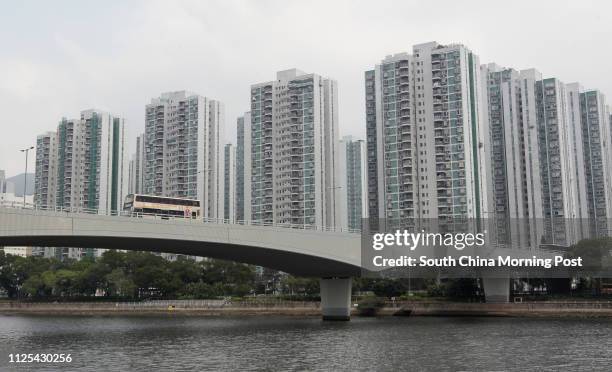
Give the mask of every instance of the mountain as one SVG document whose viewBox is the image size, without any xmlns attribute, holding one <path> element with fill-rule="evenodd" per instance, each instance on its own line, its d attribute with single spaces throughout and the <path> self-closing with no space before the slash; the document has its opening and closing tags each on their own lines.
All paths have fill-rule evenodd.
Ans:
<svg viewBox="0 0 612 372">
<path fill-rule="evenodd" d="M 13 177 L 6 178 L 7 183 L 9 182 L 14 185 L 15 192 L 15 196 L 19 197 L 23 196 L 24 182 L 25 177 L 24 176 L 24 172 L 20 174 Z M 27 178 L 26 195 L 34 195 L 34 173 L 28 173 Z"/>
</svg>

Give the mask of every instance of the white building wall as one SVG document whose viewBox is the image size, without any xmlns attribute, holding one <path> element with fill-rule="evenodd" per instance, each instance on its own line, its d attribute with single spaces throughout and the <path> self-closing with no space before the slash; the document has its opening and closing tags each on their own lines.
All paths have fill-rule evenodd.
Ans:
<svg viewBox="0 0 612 372">
<path fill-rule="evenodd" d="M 236 218 L 240 221 L 251 221 L 251 199 L 252 191 L 251 187 L 252 171 L 251 163 L 252 159 L 251 146 L 251 112 L 246 112 L 242 117 L 238 118 L 237 123 L 237 176 L 237 181 L 236 186 L 237 190 L 236 211 Z"/>
<path fill-rule="evenodd" d="M 481 145 L 486 138 L 486 131 L 480 132 L 482 89 L 479 60 L 477 56 L 463 46 L 457 44 L 445 45 L 431 42 L 414 46 L 412 55 L 402 53 L 387 57 L 375 68 L 377 137 L 379 216 L 410 219 L 414 217 L 427 218 L 479 217 L 488 208 L 486 198 L 481 195 L 482 186 L 486 184 L 486 163 Z M 389 161 L 395 164 L 395 156 L 388 146 L 396 147 L 389 143 L 396 135 L 409 140 L 403 143 L 399 140 L 397 147 L 405 149 L 411 146 L 410 157 L 399 160 L 406 167 L 396 175 L 389 173 Z M 402 177 L 406 183 L 412 177 L 414 200 L 399 200 L 394 196 L 396 177 Z M 408 80 L 404 78 L 401 68 L 395 74 L 400 77 L 392 83 L 390 70 L 385 66 L 407 60 Z M 410 109 L 410 113 L 400 111 L 394 112 L 392 99 L 394 93 L 391 88 L 398 94 L 410 95 L 406 103 L 399 100 L 400 106 Z M 388 130 L 395 117 L 396 126 L 400 116 L 409 117 L 410 127 L 403 124 L 397 127 L 398 134 Z M 400 210 L 399 214 L 394 212 L 395 203 Z M 451 134 L 457 142 L 450 143 Z M 412 204 L 415 211 L 409 210 Z M 399 153 L 403 157 L 408 153 Z M 403 196 L 408 199 L 408 192 Z"/>
<path fill-rule="evenodd" d="M 202 204 L 202 215 L 206 218 L 223 218 L 223 170 L 224 106 L 221 102 L 186 91 L 164 93 L 158 98 L 153 99 L 146 107 L 146 121 L 143 151 L 144 156 L 143 167 L 144 193 L 155 195 L 191 198 L 200 200 Z"/>
<path fill-rule="evenodd" d="M 572 157 L 573 171 L 571 177 L 571 184 L 572 192 L 576 197 L 572 217 L 575 221 L 578 237 L 583 238 L 588 237 L 588 218 L 587 189 L 585 169 L 586 164 L 584 156 L 584 145 L 583 130 L 581 122 L 580 99 L 580 94 L 585 89 L 578 83 L 566 84 L 567 100 L 568 104 L 567 108 L 568 118 L 568 129 L 571 140 L 572 148 L 568 154 Z"/>
<path fill-rule="evenodd" d="M 299 225 L 334 226 L 341 213 L 335 199 L 339 191 L 336 178 L 339 171 L 337 164 L 338 141 L 337 86 L 335 81 L 312 74 L 307 74 L 296 69 L 279 71 L 275 81 L 251 85 L 252 139 L 253 143 L 252 154 L 253 180 L 252 216 L 255 221 Z M 312 161 L 313 169 L 307 169 Z"/>
<path fill-rule="evenodd" d="M 57 171 L 57 136 L 55 132 L 48 132 L 38 136 L 37 140 L 35 166 L 35 193 L 34 191 L 35 204 L 40 207 L 49 208 L 55 207 L 56 203 Z"/>
<path fill-rule="evenodd" d="M 347 228 L 353 230 L 361 229 L 362 219 L 368 217 L 367 198 L 367 176 L 366 145 L 365 141 L 355 139 L 351 136 L 344 136 L 340 142 L 340 149 L 339 153 L 341 173 L 339 180 L 339 185 L 342 192 L 341 202 L 344 213 L 341 220 L 342 229 Z"/>
<path fill-rule="evenodd" d="M 541 167 L 539 149 L 536 98 L 535 83 L 543 78 L 537 70 L 530 69 L 520 71 L 522 117 L 521 121 L 525 138 L 526 182 L 527 186 L 528 214 L 529 218 L 534 224 L 541 225 L 539 221 L 543 218 L 542 199 Z"/>
<path fill-rule="evenodd" d="M 96 210 L 100 214 L 110 214 L 121 210 L 128 186 L 128 162 L 124 119 L 99 110 L 91 109 L 82 111 L 79 119 L 62 119 L 56 132 L 49 132 L 37 137 L 37 147 L 35 197 L 37 205 L 75 210 Z M 44 250 L 46 256 L 79 258 L 86 252 L 99 256 L 104 250 L 85 250 L 78 248 L 56 248 Z M 111 203 L 116 198 L 115 204 Z"/>
<path fill-rule="evenodd" d="M 611 187 L 612 181 L 612 160 L 611 155 L 612 140 L 609 119 L 605 97 L 602 93 L 596 90 L 587 90 L 580 94 L 582 124 L 584 139 L 585 170 L 587 189 L 587 204 L 591 227 L 590 231 L 591 237 L 602 236 L 609 236 L 611 231 L 610 218 L 612 207 L 611 199 L 612 193 Z"/>
<path fill-rule="evenodd" d="M 236 223 L 236 217 L 235 213 L 236 209 L 236 147 L 232 144 L 226 144 L 224 148 L 224 204 L 224 219 L 232 223 Z"/>
</svg>

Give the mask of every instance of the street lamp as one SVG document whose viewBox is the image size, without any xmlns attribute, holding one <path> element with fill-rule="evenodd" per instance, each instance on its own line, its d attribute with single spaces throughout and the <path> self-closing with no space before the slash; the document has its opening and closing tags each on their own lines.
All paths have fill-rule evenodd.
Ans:
<svg viewBox="0 0 612 372">
<path fill-rule="evenodd" d="M 35 147 L 31 146 L 29 148 L 21 149 L 20 151 L 25 153 L 25 170 L 24 177 L 23 198 L 23 206 L 25 209 L 26 205 L 26 199 L 27 183 L 27 179 L 28 159 L 28 154 L 30 150 L 35 149 L 33 148 Z"/>
</svg>

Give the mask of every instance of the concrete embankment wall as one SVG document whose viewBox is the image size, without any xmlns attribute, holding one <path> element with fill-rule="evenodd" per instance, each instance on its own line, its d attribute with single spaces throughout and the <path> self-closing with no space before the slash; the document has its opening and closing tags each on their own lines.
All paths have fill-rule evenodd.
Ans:
<svg viewBox="0 0 612 372">
<path fill-rule="evenodd" d="M 389 304 L 378 313 L 382 315 L 400 314 L 414 316 L 504 316 L 527 317 L 548 316 L 552 317 L 573 316 L 599 316 L 612 317 L 612 302 L 604 301 L 549 301 L 545 302 L 513 303 L 501 304 L 471 303 L 437 302 L 410 302 Z"/>
<path fill-rule="evenodd" d="M 320 302 L 280 301 L 236 301 L 214 300 L 170 300 L 164 301 L 130 302 L 63 302 L 59 303 L 8 301 L 0 301 L 0 314 L 78 315 L 135 315 L 158 314 L 230 316 L 257 315 L 321 316 Z M 499 304 L 413 301 L 415 302 L 388 302 L 384 308 L 377 310 L 377 315 L 382 316 L 400 315 L 407 316 L 498 316 L 521 317 L 612 317 L 612 302 L 604 301 L 578 301 L 538 302 Z M 357 308 L 352 308 L 352 316 L 359 316 Z"/>
<path fill-rule="evenodd" d="M 309 316 L 320 316 L 320 304 L 316 302 L 282 301 L 235 301 L 213 300 L 177 300 L 175 301 L 120 302 L 30 302 L 10 301 L 0 302 L 0 314 L 42 314 L 65 315 L 85 315 L 89 314 L 102 315 L 178 314 L 191 315 L 258 315 L 275 314 Z"/>
</svg>

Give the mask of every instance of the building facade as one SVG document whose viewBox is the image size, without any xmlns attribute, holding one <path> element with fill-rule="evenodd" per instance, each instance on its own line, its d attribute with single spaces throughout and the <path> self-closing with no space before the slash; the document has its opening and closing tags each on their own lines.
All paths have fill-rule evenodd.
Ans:
<svg viewBox="0 0 612 372">
<path fill-rule="evenodd" d="M 577 196 L 573 191 L 572 183 L 573 170 L 577 165 L 573 163 L 573 158 L 569 155 L 572 147 L 572 140 L 568 116 L 567 95 L 565 84 L 555 78 L 546 78 L 536 82 L 536 104 L 539 138 L 542 187 L 542 198 L 544 222 L 545 240 L 551 244 L 560 245 L 568 245 L 578 240 L 576 225 L 569 219 L 574 217 L 577 204 Z"/>
<path fill-rule="evenodd" d="M 236 223 L 236 147 L 232 144 L 226 144 L 224 148 L 224 220 L 230 223 Z"/>
<path fill-rule="evenodd" d="M 486 163 L 487 182 L 482 193 L 489 207 L 487 216 L 492 222 L 490 228 L 494 229 L 496 242 L 510 243 L 518 247 L 535 247 L 539 242 L 542 231 L 542 216 L 539 155 L 538 133 L 535 115 L 530 114 L 530 106 L 535 111 L 535 103 L 533 92 L 535 88 L 535 81 L 540 79 L 538 71 L 522 72 L 509 68 L 503 68 L 494 64 L 480 66 L 485 93 L 482 104 L 486 113 L 482 118 L 482 123 L 489 135 L 482 144 L 489 157 Z"/>
<path fill-rule="evenodd" d="M 207 218 L 224 218 L 223 177 L 223 152 L 222 145 L 224 121 L 224 107 L 222 103 L 190 92 L 179 91 L 160 94 L 160 98 L 155 98 L 145 108 L 146 113 L 144 143 L 144 182 L 143 193 L 151 195 L 197 199 L 201 201 L 203 216 Z"/>
<path fill-rule="evenodd" d="M 87 211 L 105 215 L 116 214 L 122 210 L 123 201 L 128 192 L 129 163 L 128 161 L 125 124 L 124 119 L 103 111 L 93 109 L 82 111 L 79 119 L 61 119 L 56 132 L 48 132 L 38 137 L 35 176 L 35 188 L 34 203 L 40 207 L 64 209 L 75 211 Z M 75 248 L 55 248 L 53 255 L 59 257 L 75 257 L 83 255 L 100 255 L 104 250 L 82 250 Z"/>
<path fill-rule="evenodd" d="M 292 69 L 277 73 L 277 80 L 251 85 L 251 164 L 252 172 L 251 217 L 253 221 L 311 227 L 319 226 L 332 227 L 339 226 L 342 213 L 340 205 L 338 154 L 339 150 L 337 84 L 334 80 Z"/>
<path fill-rule="evenodd" d="M 57 150 L 57 136 L 56 132 L 48 132 L 38 136 L 36 144 L 35 179 L 35 183 L 34 202 L 37 206 L 45 208 L 51 207 L 55 207 L 56 203 L 57 172 L 57 163 L 58 159 Z"/>
<path fill-rule="evenodd" d="M 129 185 L 128 189 L 130 194 L 140 194 L 144 193 L 144 172 L 145 156 L 144 137 L 144 133 L 136 137 L 136 150 L 131 159 L 130 158 L 129 177 Z"/>
<path fill-rule="evenodd" d="M 342 209 L 346 210 L 345 219 L 341 225 L 351 230 L 360 231 L 362 227 L 362 219 L 367 217 L 367 209 L 366 144 L 364 140 L 357 140 L 350 136 L 344 136 L 340 142 L 340 162 L 342 171 L 341 174 L 340 189 L 343 191 Z"/>
<path fill-rule="evenodd" d="M 124 119 L 99 110 L 84 110 L 79 119 L 61 119 L 56 132 L 48 132 L 37 137 L 37 151 L 35 177 L 35 204 L 43 206 L 77 210 L 82 209 L 93 210 L 100 214 L 111 214 L 121 210 L 124 198 L 128 191 L 128 169 L 126 136 Z"/>
<path fill-rule="evenodd" d="M 492 65 L 480 65 L 478 57 L 463 45 L 442 45 L 432 42 L 414 46 L 412 54 L 403 53 L 387 56 L 374 69 L 365 72 L 365 101 L 367 145 L 367 209 L 370 220 L 382 218 L 407 226 L 426 219 L 434 219 L 441 223 L 462 218 L 487 219 L 494 222 L 495 239 L 524 247 L 535 247 L 541 244 L 568 246 L 588 236 L 610 235 L 608 219 L 612 210 L 610 177 L 612 138 L 609 109 L 601 92 L 583 89 L 578 83 L 566 84 L 555 78 L 544 78 L 536 69 L 518 70 Z"/>
<path fill-rule="evenodd" d="M 580 111 L 581 117 L 585 166 L 587 212 L 590 224 L 589 229 L 590 236 L 597 237 L 610 236 L 611 230 L 610 221 L 612 209 L 611 199 L 612 193 L 612 161 L 611 154 L 612 138 L 605 97 L 602 93 L 596 90 L 588 90 L 580 93 Z"/>
<path fill-rule="evenodd" d="M 497 237 L 504 241 L 511 241 L 523 247 L 535 247 L 541 244 L 568 246 L 584 238 L 608 235 L 607 219 L 612 208 L 609 201 L 610 185 L 608 173 L 610 132 L 603 95 L 596 91 L 586 91 L 577 83 L 566 84 L 555 78 L 545 78 L 535 69 L 516 71 L 491 64 L 481 67 L 482 74 L 487 77 L 486 86 L 487 93 L 486 100 L 487 124 L 490 135 L 484 146 L 491 155 L 489 166 L 490 182 L 487 188 L 493 215 L 500 223 L 496 224 Z"/>
<path fill-rule="evenodd" d="M 240 222 L 251 220 L 251 172 L 252 174 L 251 165 L 251 112 L 246 112 L 244 116 L 237 118 L 237 134 L 236 157 L 236 221 Z"/>
<path fill-rule="evenodd" d="M 481 218 L 487 211 L 486 199 L 480 195 L 487 182 L 485 154 L 481 144 L 487 136 L 486 127 L 481 124 L 483 93 L 481 89 L 479 58 L 467 48 L 459 44 L 441 45 L 434 42 L 414 46 L 412 54 L 402 53 L 387 57 L 372 70 L 366 72 L 366 112 L 368 147 L 368 213 L 371 219 L 377 217 L 407 226 L 419 219 L 436 219 L 440 221 L 449 221 L 459 218 Z"/>
</svg>

